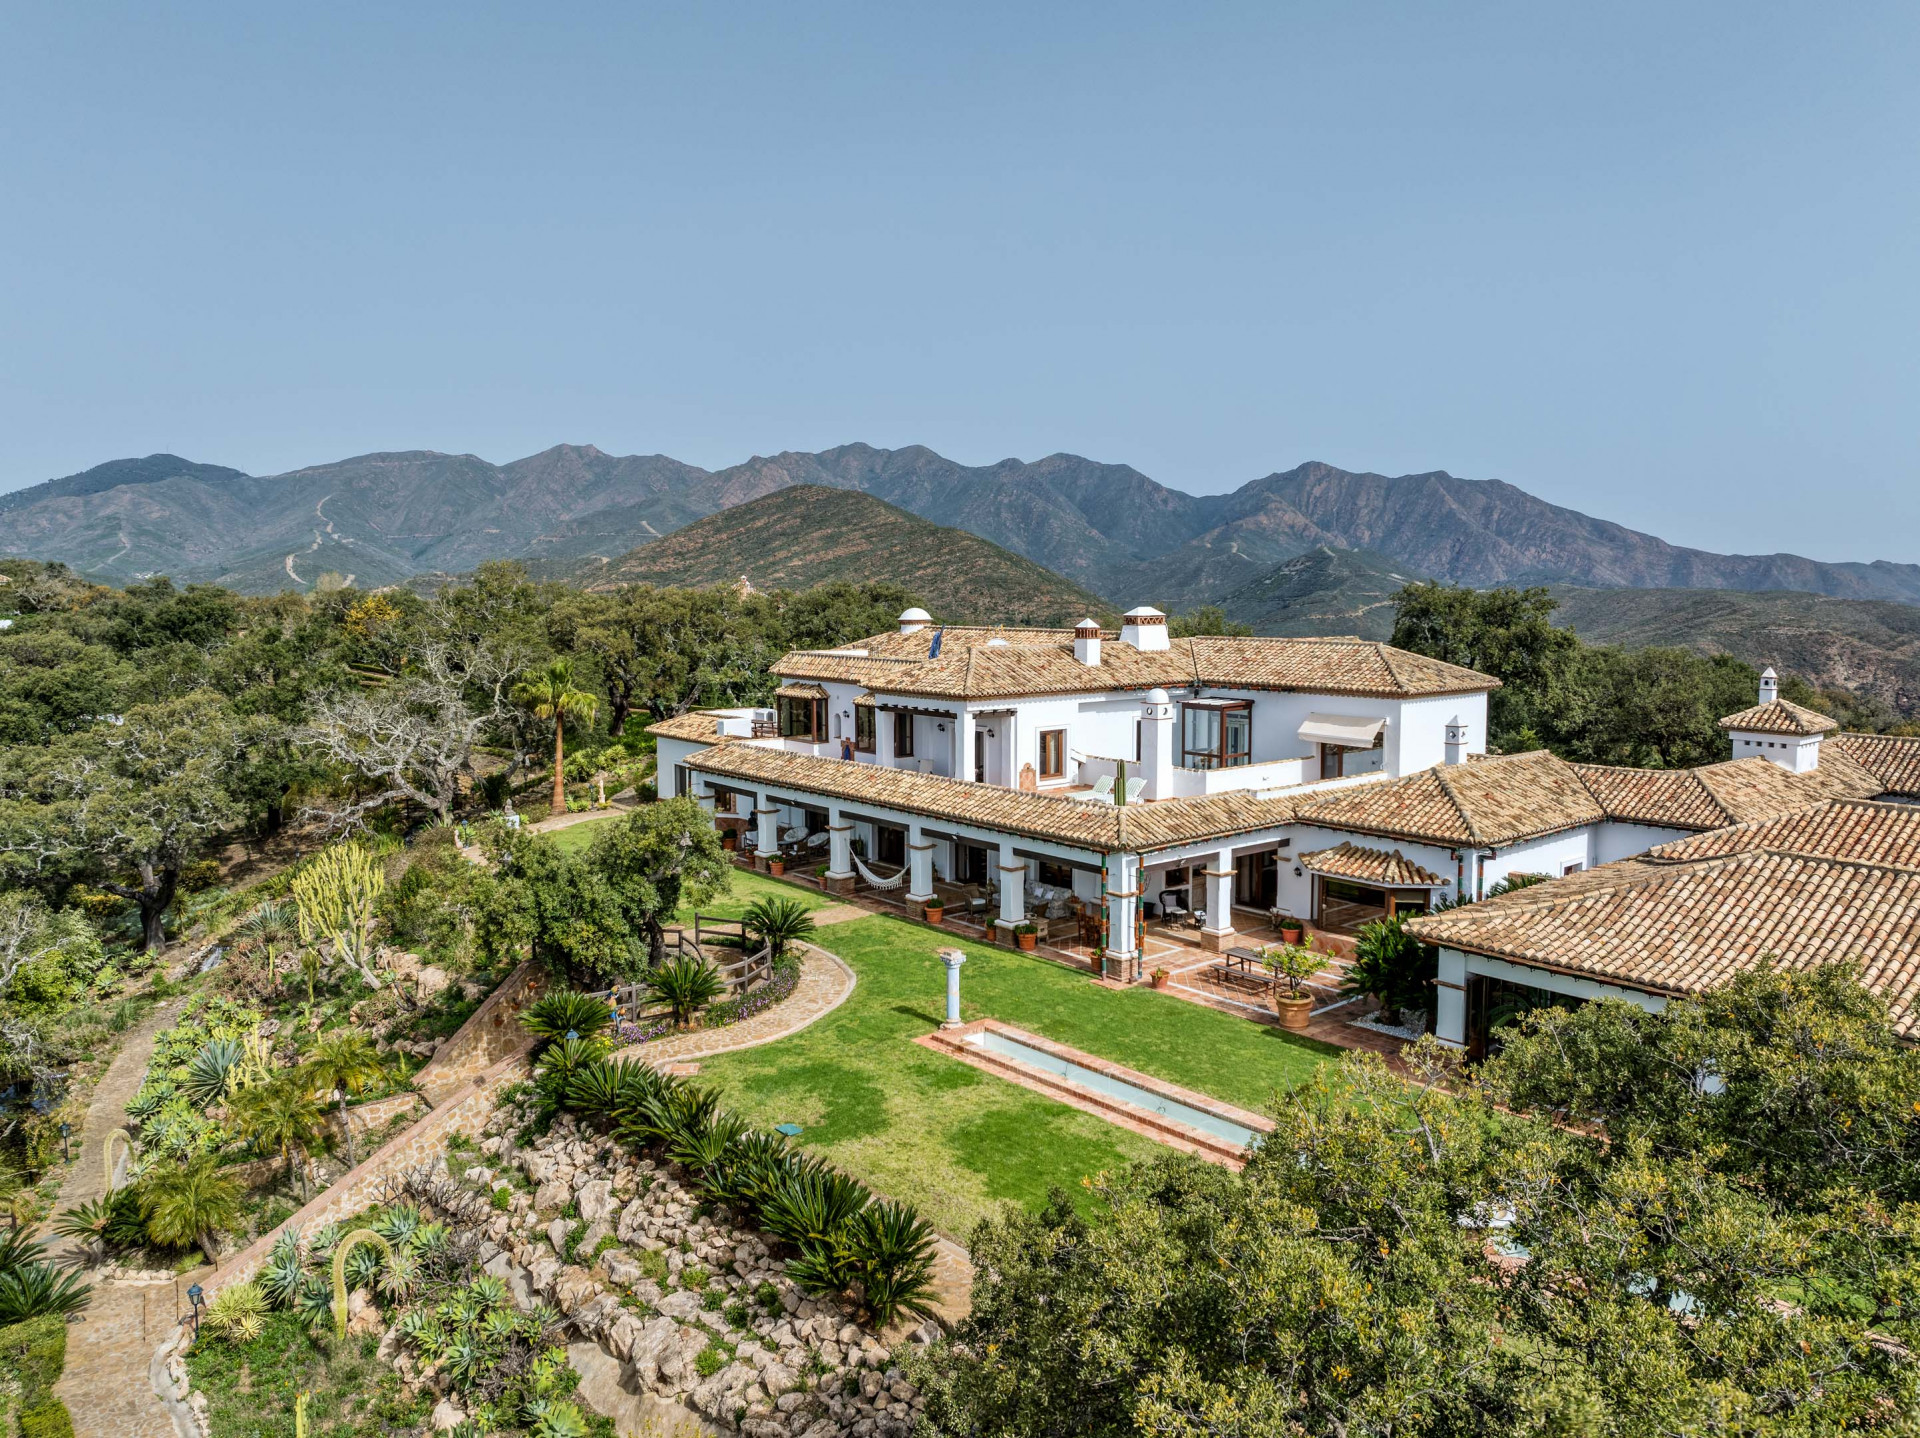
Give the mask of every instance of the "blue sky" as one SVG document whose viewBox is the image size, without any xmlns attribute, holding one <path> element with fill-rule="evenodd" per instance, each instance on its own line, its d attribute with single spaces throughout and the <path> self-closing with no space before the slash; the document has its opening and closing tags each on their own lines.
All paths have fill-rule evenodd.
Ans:
<svg viewBox="0 0 1920 1438">
<path fill-rule="evenodd" d="M 0 17 L 0 489 L 159 449 L 264 473 L 378 449 L 437 448 L 507 460 L 565 440 L 719 466 L 785 448 L 922 443 L 973 464 L 1064 450 L 1130 464 L 1180 489 L 1215 492 L 1313 457 L 1355 469 L 1503 478 L 1550 499 L 1707 548 L 1920 561 L 1920 359 L 1920 6 L 1899 5 L 636 6 L 334 5 L 7 6 Z"/>
</svg>

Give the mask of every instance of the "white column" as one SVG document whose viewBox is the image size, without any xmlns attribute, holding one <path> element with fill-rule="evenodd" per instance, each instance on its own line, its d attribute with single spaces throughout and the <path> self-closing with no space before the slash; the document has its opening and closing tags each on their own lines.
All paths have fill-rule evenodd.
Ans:
<svg viewBox="0 0 1920 1438">
<path fill-rule="evenodd" d="M 906 898 L 909 903 L 923 903 L 933 899 L 932 856 L 934 843 L 925 837 L 923 827 L 919 822 L 910 822 L 908 829 L 908 849 L 909 877 Z"/>
<path fill-rule="evenodd" d="M 778 809 L 767 790 L 757 792 L 754 812 L 758 827 L 757 851 L 760 855 L 769 859 L 778 854 Z"/>
<path fill-rule="evenodd" d="M 1138 977 L 1140 958 L 1135 932 L 1137 921 L 1141 871 L 1137 854 L 1108 854 L 1105 866 L 1107 921 L 1107 957 L 1105 972 L 1108 977 L 1131 980 Z"/>
<path fill-rule="evenodd" d="M 1011 840 L 1004 840 L 999 844 L 997 868 L 1000 887 L 1000 926 L 1008 931 L 1026 921 L 1024 890 L 1027 871 L 1026 863 L 1016 856 Z"/>
<path fill-rule="evenodd" d="M 1229 947 L 1234 934 L 1231 902 L 1234 877 L 1233 849 L 1229 846 L 1216 851 L 1212 867 L 1203 870 L 1206 879 L 1205 902 L 1206 918 L 1201 932 L 1202 948 L 1219 953 Z"/>
<path fill-rule="evenodd" d="M 899 718 L 891 710 L 875 709 L 875 750 L 872 761 L 883 767 L 896 767 L 897 761 L 894 756 L 894 726 Z"/>
<path fill-rule="evenodd" d="M 1442 1043 L 1458 1048 L 1466 1047 L 1466 985 L 1468 977 L 1466 956 L 1459 951 L 1443 948 L 1438 953 L 1435 1019 L 1435 1037 Z"/>
<path fill-rule="evenodd" d="M 840 806 L 836 804 L 829 807 L 830 859 L 829 867 L 823 877 L 828 880 L 843 880 L 853 878 L 851 847 L 852 825 L 846 820 Z"/>
<path fill-rule="evenodd" d="M 973 764 L 975 723 L 972 713 L 963 709 L 956 714 L 953 730 L 955 742 L 956 761 L 954 769 L 954 777 L 965 780 L 972 780 L 974 776 Z"/>
<path fill-rule="evenodd" d="M 1019 731 L 1017 711 L 1010 711 L 1002 717 L 997 727 L 1001 729 L 1005 762 L 1005 786 L 1018 789 L 1022 759 L 1019 742 Z"/>
</svg>

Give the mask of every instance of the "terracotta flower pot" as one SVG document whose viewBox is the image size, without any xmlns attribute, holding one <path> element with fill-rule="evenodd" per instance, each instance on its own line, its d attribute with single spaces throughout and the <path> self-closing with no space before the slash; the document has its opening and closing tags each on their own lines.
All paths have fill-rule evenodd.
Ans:
<svg viewBox="0 0 1920 1438">
<path fill-rule="evenodd" d="M 1037 945 L 1037 934 L 1031 933 L 1021 933 L 1016 935 L 1019 947 L 1023 951 L 1033 952 Z"/>
<path fill-rule="evenodd" d="M 769 871 L 772 876 L 778 877 L 783 876 L 786 868 L 785 862 L 780 859 L 774 859 L 769 862 Z"/>
<path fill-rule="evenodd" d="M 1296 997 L 1280 994 L 1274 1001 L 1276 1011 L 1281 1027 L 1289 1030 L 1302 1031 L 1308 1028 L 1311 1014 L 1312 998 L 1304 994 Z"/>
<path fill-rule="evenodd" d="M 1170 982 L 1170 974 L 1163 972 L 1155 972 L 1150 977 L 1151 987 L 1156 990 L 1163 990 L 1167 988 Z"/>
<path fill-rule="evenodd" d="M 938 926 L 942 924 L 944 917 L 944 906 L 938 905 L 929 905 L 924 907 L 923 913 L 926 921 L 931 925 Z"/>
<path fill-rule="evenodd" d="M 1282 942 L 1290 944 L 1299 944 L 1302 940 L 1304 932 L 1301 926 L 1283 927 L 1279 930 Z"/>
<path fill-rule="evenodd" d="M 737 851 L 738 845 L 738 835 L 731 831 L 722 834 L 722 843 L 723 849 L 730 852 Z"/>
</svg>

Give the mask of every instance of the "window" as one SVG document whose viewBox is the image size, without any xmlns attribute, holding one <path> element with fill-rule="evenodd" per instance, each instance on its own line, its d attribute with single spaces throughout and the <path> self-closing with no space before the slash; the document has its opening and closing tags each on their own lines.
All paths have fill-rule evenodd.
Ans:
<svg viewBox="0 0 1920 1438">
<path fill-rule="evenodd" d="M 1562 870 L 1562 876 L 1574 874 L 1583 871 L 1585 867 L 1584 862 L 1578 861 L 1567 863 Z"/>
<path fill-rule="evenodd" d="M 1137 764 L 1142 758 L 1142 733 L 1143 725 L 1141 720 L 1135 719 L 1133 729 L 1133 751 L 1132 758 Z"/>
<path fill-rule="evenodd" d="M 676 764 L 673 769 L 674 777 L 673 797 L 688 797 L 691 793 L 690 769 L 685 764 Z"/>
<path fill-rule="evenodd" d="M 1070 865 L 1040 860 L 1038 864 L 1038 883 L 1064 889 L 1071 888 L 1073 883 L 1073 870 Z"/>
<path fill-rule="evenodd" d="M 822 742 L 826 725 L 825 720 L 826 701 L 822 698 L 778 696 L 776 700 L 780 736 Z"/>
<path fill-rule="evenodd" d="M 1064 776 L 1066 751 L 1065 737 L 1066 732 L 1063 728 L 1039 731 L 1039 778 L 1044 779 L 1057 779 Z"/>
<path fill-rule="evenodd" d="M 893 755 L 898 758 L 914 757 L 914 719 L 913 714 L 895 711 L 893 715 Z"/>
<path fill-rule="evenodd" d="M 857 705 L 854 712 L 855 724 L 855 747 L 860 753 L 875 753 L 876 743 L 876 710 L 870 705 Z"/>
<path fill-rule="evenodd" d="M 1201 700 L 1183 704 L 1181 768 L 1210 769 L 1243 765 L 1251 763 L 1251 727 L 1250 704 L 1244 701 Z"/>
</svg>

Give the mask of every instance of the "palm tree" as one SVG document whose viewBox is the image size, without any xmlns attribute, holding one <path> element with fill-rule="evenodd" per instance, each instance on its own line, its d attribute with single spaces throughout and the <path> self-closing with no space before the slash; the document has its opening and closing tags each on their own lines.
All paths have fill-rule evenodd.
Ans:
<svg viewBox="0 0 1920 1438">
<path fill-rule="evenodd" d="M 324 1110 L 305 1077 L 297 1072 L 244 1091 L 233 1101 L 234 1118 L 240 1133 L 264 1148 L 277 1150 L 286 1162 L 290 1188 L 294 1177 L 293 1153 L 296 1148 L 305 1153 L 325 1132 Z M 301 1190 L 304 1201 L 306 1185 L 302 1181 Z"/>
<path fill-rule="evenodd" d="M 556 816 L 565 812 L 563 765 L 564 756 L 563 737 L 564 722 L 569 718 L 579 718 L 590 724 L 598 708 L 595 695 L 574 686 L 571 659 L 557 658 L 531 679 L 518 684 L 512 693 L 513 700 L 539 718 L 553 720 L 556 729 L 555 742 L 552 811 Z"/>
<path fill-rule="evenodd" d="M 347 1123 L 346 1102 L 348 1094 L 356 1094 L 385 1075 L 385 1070 L 373 1043 L 364 1032 L 350 1029 L 337 1029 L 319 1040 L 303 1067 L 308 1081 L 316 1092 L 336 1094 L 341 1125 L 346 1135 L 349 1166 L 357 1163 L 351 1130 Z"/>
<path fill-rule="evenodd" d="M 769 947 L 771 960 L 776 963 L 783 959 L 790 946 L 814 932 L 816 926 L 802 902 L 791 898 L 762 898 L 749 905 L 743 916 L 743 925 L 747 931 L 760 937 Z"/>
<path fill-rule="evenodd" d="M 215 1155 L 204 1153 L 183 1166 L 157 1169 L 143 1181 L 140 1191 L 140 1205 L 151 1241 L 169 1247 L 198 1243 L 210 1262 L 217 1266 L 217 1233 L 237 1222 L 242 1197 L 239 1183 L 217 1171 Z"/>
</svg>

